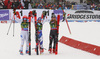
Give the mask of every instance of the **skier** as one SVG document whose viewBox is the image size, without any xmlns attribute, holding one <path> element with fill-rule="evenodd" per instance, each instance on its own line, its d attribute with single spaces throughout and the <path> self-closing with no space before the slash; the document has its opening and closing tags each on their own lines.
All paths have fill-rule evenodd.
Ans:
<svg viewBox="0 0 100 59">
<path fill-rule="evenodd" d="M 44 52 L 43 45 L 43 41 L 42 30 L 44 21 L 43 21 L 41 17 L 40 16 L 37 20 L 37 22 L 36 27 L 37 25 L 36 32 L 36 39 L 39 39 L 35 41 L 37 42 L 38 41 L 40 42 L 37 44 L 40 44 L 40 52 L 43 53 Z M 35 50 L 36 52 L 36 49 Z"/>
<path fill-rule="evenodd" d="M 21 36 L 20 34 L 21 38 L 21 43 L 20 50 L 19 51 L 21 55 L 23 55 L 23 51 L 24 41 L 26 41 L 26 54 L 30 53 L 29 52 L 29 40 L 28 42 L 29 35 L 28 28 L 29 24 L 28 21 L 28 17 L 27 16 L 23 16 L 22 20 L 21 21 L 20 16 L 18 17 L 15 16 L 16 21 L 20 23 L 21 23 Z M 16 13 L 16 15 L 17 15 L 17 14 Z"/>
<path fill-rule="evenodd" d="M 57 24 L 56 15 L 55 17 L 54 13 L 52 13 L 52 17 L 50 18 L 52 18 L 50 22 L 50 27 L 51 27 L 49 40 L 50 40 L 49 46 L 49 50 L 48 50 L 51 54 L 53 49 L 53 53 L 55 53 L 56 44 L 58 41 L 58 37 L 57 28 Z M 52 43 L 54 40 L 54 45 L 52 50 Z"/>
</svg>

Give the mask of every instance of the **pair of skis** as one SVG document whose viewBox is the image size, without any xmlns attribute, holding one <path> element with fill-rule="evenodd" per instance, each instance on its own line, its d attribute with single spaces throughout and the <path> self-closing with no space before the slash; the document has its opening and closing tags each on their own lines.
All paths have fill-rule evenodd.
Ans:
<svg viewBox="0 0 100 59">
<path fill-rule="evenodd" d="M 39 41 L 38 40 L 37 28 L 37 15 L 36 13 L 34 17 L 35 21 L 35 28 L 36 40 L 36 46 L 35 51 L 36 49 L 36 54 L 39 55 L 38 46 Z"/>
<path fill-rule="evenodd" d="M 59 27 L 60 19 L 60 15 L 58 15 L 57 18 L 57 32 L 59 36 Z M 58 41 L 56 44 L 55 55 L 59 54 L 58 53 Z M 66 18 L 66 21 L 68 28 L 70 35 L 71 33 L 70 28 L 68 22 Z"/>
<path fill-rule="evenodd" d="M 41 55 L 42 54 L 40 46 L 40 41 L 38 39 L 37 26 L 37 15 L 36 13 L 34 17 L 35 21 L 35 28 L 36 34 L 35 32 L 36 36 L 36 46 L 35 51 L 36 49 L 36 54 L 39 55 L 39 50 Z"/>
<path fill-rule="evenodd" d="M 37 30 L 37 16 L 35 14 L 34 18 L 35 20 L 35 24 L 36 36 L 36 49 L 35 47 L 36 51 L 36 54 L 39 55 L 38 48 L 38 43 Z M 31 55 L 31 14 L 29 17 L 29 55 Z"/>
<path fill-rule="evenodd" d="M 38 39 L 37 28 L 37 14 L 35 13 L 34 17 L 35 21 L 35 25 L 36 37 L 36 46 L 35 51 L 36 49 L 36 54 L 39 55 L 39 50 L 41 55 L 42 52 L 41 51 L 40 44 L 38 43 L 40 43 Z M 31 55 L 31 16 L 29 16 L 29 55 Z M 32 13 L 31 11 L 30 13 Z"/>
</svg>

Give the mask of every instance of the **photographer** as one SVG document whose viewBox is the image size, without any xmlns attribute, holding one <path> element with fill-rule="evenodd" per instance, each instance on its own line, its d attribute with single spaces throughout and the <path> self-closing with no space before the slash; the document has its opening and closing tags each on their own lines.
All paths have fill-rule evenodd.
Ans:
<svg viewBox="0 0 100 59">
<path fill-rule="evenodd" d="M 27 0 L 24 1 L 24 0 L 23 1 L 25 9 L 28 9 L 29 3 L 32 1 L 30 0 L 30 2 Z"/>
<path fill-rule="evenodd" d="M 3 0 L 0 0 L 0 9 L 3 9 L 4 7 L 4 5 Z"/>
</svg>

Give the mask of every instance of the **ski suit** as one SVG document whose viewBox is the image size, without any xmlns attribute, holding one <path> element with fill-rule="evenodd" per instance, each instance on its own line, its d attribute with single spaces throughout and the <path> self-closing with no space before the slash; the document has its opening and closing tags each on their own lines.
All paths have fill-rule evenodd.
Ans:
<svg viewBox="0 0 100 59">
<path fill-rule="evenodd" d="M 26 41 L 26 50 L 29 50 L 29 40 L 28 42 L 29 34 L 28 29 L 29 23 L 27 22 L 23 22 L 23 19 L 20 19 L 15 16 L 16 21 L 21 24 L 21 31 L 20 35 L 21 39 L 21 43 L 20 50 L 23 51 L 24 41 Z M 27 21 L 28 21 L 28 20 L 27 19 Z"/>
<path fill-rule="evenodd" d="M 37 37 L 35 38 L 39 40 L 40 48 L 43 48 L 43 40 L 42 31 L 42 27 L 43 27 L 42 23 L 37 23 L 36 26 L 37 24 L 36 36 Z M 36 40 L 36 41 L 37 41 L 38 40 Z"/>
<path fill-rule="evenodd" d="M 58 43 L 58 39 L 57 26 L 57 21 L 55 20 L 51 20 L 50 23 L 50 27 L 51 27 L 49 39 L 50 41 L 49 45 L 49 49 L 52 48 L 52 43 L 54 40 L 54 44 L 53 49 L 55 49 L 56 45 L 57 41 Z"/>
</svg>

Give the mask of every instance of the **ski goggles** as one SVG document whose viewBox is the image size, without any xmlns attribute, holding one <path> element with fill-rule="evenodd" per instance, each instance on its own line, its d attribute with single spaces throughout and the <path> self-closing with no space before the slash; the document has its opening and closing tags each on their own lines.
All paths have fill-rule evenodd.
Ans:
<svg viewBox="0 0 100 59">
<path fill-rule="evenodd" d="M 23 20 L 27 20 L 27 18 L 23 18 Z"/>
</svg>

